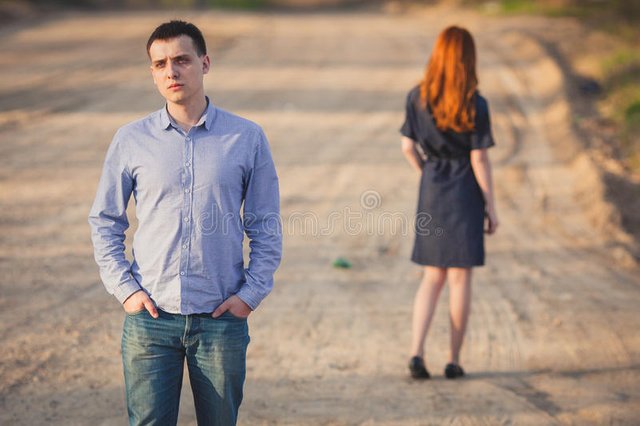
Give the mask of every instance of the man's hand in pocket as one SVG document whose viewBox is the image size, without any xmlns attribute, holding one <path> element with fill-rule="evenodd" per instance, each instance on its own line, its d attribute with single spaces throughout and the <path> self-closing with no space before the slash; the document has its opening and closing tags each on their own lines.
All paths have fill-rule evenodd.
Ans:
<svg viewBox="0 0 640 426">
<path fill-rule="evenodd" d="M 139 312 L 145 308 L 153 318 L 158 318 L 158 313 L 156 308 L 153 302 L 147 294 L 143 291 L 139 290 L 127 298 L 123 304 L 123 307 L 126 313 L 132 314 L 133 313 Z"/>
</svg>

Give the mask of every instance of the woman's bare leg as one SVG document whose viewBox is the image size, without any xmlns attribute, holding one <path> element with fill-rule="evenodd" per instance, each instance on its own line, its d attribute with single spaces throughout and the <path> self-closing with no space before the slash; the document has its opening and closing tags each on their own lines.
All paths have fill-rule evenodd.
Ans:
<svg viewBox="0 0 640 426">
<path fill-rule="evenodd" d="M 447 275 L 447 269 L 435 267 L 427 266 L 424 270 L 422 281 L 414 300 L 411 356 L 416 356 L 423 357 L 424 353 L 424 342 L 434 314 L 439 296 L 445 282 Z"/>
<path fill-rule="evenodd" d="M 459 366 L 459 357 L 465 333 L 470 312 L 471 296 L 471 288 L 472 268 L 448 268 L 448 274 L 450 293 L 450 303 L 451 345 L 450 362 Z"/>
</svg>

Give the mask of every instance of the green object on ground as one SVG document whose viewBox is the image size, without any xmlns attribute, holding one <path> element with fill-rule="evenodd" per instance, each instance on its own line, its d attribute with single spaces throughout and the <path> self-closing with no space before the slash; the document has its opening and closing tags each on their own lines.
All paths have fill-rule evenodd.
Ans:
<svg viewBox="0 0 640 426">
<path fill-rule="evenodd" d="M 333 267 L 338 268 L 348 269 L 352 267 L 352 264 L 346 259 L 342 257 L 338 257 L 333 263 Z"/>
</svg>

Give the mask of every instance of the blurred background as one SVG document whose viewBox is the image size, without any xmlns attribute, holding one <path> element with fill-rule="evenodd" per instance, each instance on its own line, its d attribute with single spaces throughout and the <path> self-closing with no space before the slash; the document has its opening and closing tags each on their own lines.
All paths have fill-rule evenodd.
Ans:
<svg viewBox="0 0 640 426">
<path fill-rule="evenodd" d="M 0 425 L 120 425 L 126 423 L 119 347 L 123 310 L 103 289 L 93 257 L 87 219 L 108 145 L 117 128 L 164 105 L 152 82 L 144 46 L 151 31 L 161 22 L 177 18 L 192 21 L 203 30 L 213 63 L 204 88 L 215 104 L 259 123 L 268 135 L 280 179 L 285 239 L 284 255 L 273 292 L 250 318 L 251 339 L 241 425 L 637 424 L 640 417 L 640 280 L 640 1 L 629 0 L 366 1 L 362 0 L 0 0 L 0 335 Z M 412 301 L 422 270 L 409 262 L 418 180 L 400 153 L 399 133 L 407 91 L 419 81 L 437 33 L 451 23 L 468 27 L 477 40 L 480 89 L 490 104 L 496 147 L 491 150 L 502 229 L 487 241 L 487 266 L 475 270 L 473 312 L 462 356 L 468 379 L 453 384 L 440 378 L 447 356 L 449 320 L 443 297 L 429 336 L 428 359 L 435 379 L 424 386 L 407 381 L 406 366 Z M 180 425 L 196 425 L 187 379 L 181 401 Z M 362 232 L 346 232 L 341 221 L 347 211 L 364 217 Z M 368 226 L 382 218 L 404 219 L 405 231 L 389 226 L 375 233 Z M 128 247 L 136 227 L 135 206 L 130 202 Z M 376 194 L 376 206 L 363 207 L 362 194 Z M 333 268 L 336 258 L 345 258 L 351 268 Z"/>
<path fill-rule="evenodd" d="M 640 71 L 640 50 L 638 46 L 640 38 L 640 1 L 632 0 L 438 0 L 411 1 L 395 0 L 390 1 L 376 0 L 0 0 L 0 24 L 6 25 L 17 20 L 46 16 L 66 10 L 104 11 L 125 10 L 203 10 L 209 8 L 218 8 L 242 10 L 307 10 L 342 7 L 374 7 L 382 5 L 393 10 L 405 9 L 414 5 L 448 4 L 473 8 L 489 15 L 514 15 L 521 14 L 551 17 L 575 17 L 590 31 L 599 31 L 611 36 L 613 41 L 607 47 L 576 45 L 574 57 L 583 56 L 574 62 L 597 62 L 588 65 L 585 71 L 587 79 L 582 83 L 584 91 L 597 95 L 599 112 L 615 126 L 616 137 L 610 148 L 619 159 L 636 172 L 640 172 Z"/>
</svg>

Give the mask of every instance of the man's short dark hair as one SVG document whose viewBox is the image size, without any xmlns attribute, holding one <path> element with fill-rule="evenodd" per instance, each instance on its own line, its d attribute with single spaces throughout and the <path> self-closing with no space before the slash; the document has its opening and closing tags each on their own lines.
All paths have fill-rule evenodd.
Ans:
<svg viewBox="0 0 640 426">
<path fill-rule="evenodd" d="M 155 40 L 167 40 L 176 38 L 182 35 L 186 35 L 192 39 L 195 48 L 198 55 L 202 56 L 206 54 L 206 46 L 204 38 L 201 32 L 194 24 L 179 20 L 174 20 L 161 24 L 155 29 L 149 38 L 147 44 L 147 52 L 149 55 L 150 47 Z"/>
</svg>

